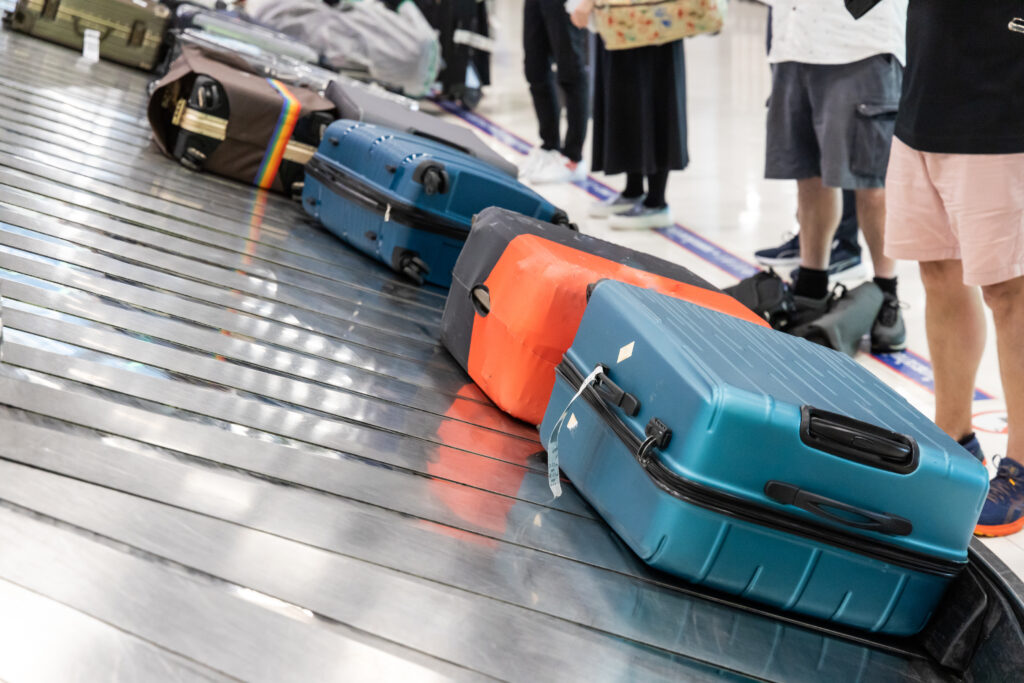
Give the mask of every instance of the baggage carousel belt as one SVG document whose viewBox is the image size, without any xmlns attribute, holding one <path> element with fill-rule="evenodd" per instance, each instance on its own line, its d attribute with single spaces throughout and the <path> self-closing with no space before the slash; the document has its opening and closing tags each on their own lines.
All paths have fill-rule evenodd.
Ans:
<svg viewBox="0 0 1024 683">
<path fill-rule="evenodd" d="M 74 51 L 0 31 L 0 358 L 0 679 L 51 678 L 166 680 L 556 680 L 937 680 L 946 676 L 913 647 L 805 622 L 693 588 L 650 570 L 627 549 L 566 481 L 566 495 L 553 500 L 536 431 L 496 410 L 437 341 L 444 291 L 414 287 L 309 223 L 296 203 L 221 179 L 189 173 L 149 146 L 144 117 L 146 74 L 104 63 L 83 67 Z"/>
</svg>

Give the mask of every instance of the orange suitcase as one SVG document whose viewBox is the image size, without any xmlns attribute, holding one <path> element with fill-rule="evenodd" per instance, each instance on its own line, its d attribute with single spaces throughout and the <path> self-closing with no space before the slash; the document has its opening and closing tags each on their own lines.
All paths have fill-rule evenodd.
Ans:
<svg viewBox="0 0 1024 683">
<path fill-rule="evenodd" d="M 767 327 L 766 323 L 739 302 L 685 268 L 645 254 L 502 209 L 491 208 L 479 213 L 453 271 L 453 281 L 442 319 L 442 341 L 475 382 L 503 411 L 532 424 L 540 424 L 555 380 L 555 368 L 573 340 L 586 307 L 588 287 L 601 279 L 612 279 L 654 290 Z"/>
</svg>

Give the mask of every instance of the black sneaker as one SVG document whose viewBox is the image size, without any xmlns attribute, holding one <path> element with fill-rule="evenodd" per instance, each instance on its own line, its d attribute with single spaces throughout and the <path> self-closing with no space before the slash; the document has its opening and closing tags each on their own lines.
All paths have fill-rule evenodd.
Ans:
<svg viewBox="0 0 1024 683">
<path fill-rule="evenodd" d="M 800 256 L 799 233 L 794 233 L 792 237 L 782 244 L 775 247 L 771 247 L 759 250 L 754 253 L 754 258 L 758 263 L 769 266 L 780 267 L 799 265 L 800 261 Z"/>
<path fill-rule="evenodd" d="M 839 285 L 820 299 L 797 295 L 792 296 L 796 308 L 790 315 L 785 331 L 792 332 L 797 329 L 803 327 L 825 315 L 832 307 L 835 301 L 842 296 L 843 291 L 842 286 Z"/>
<path fill-rule="evenodd" d="M 833 241 L 828 270 L 830 280 L 844 280 L 864 277 L 866 273 L 862 260 L 859 246 L 853 246 L 837 239 Z M 791 281 L 795 281 L 799 268 L 792 270 L 790 277 Z M 796 263 L 799 264 L 799 257 Z"/>
<path fill-rule="evenodd" d="M 906 346 L 906 331 L 899 300 L 894 294 L 884 293 L 883 303 L 871 329 L 871 351 L 876 354 L 891 353 L 904 350 Z"/>
</svg>

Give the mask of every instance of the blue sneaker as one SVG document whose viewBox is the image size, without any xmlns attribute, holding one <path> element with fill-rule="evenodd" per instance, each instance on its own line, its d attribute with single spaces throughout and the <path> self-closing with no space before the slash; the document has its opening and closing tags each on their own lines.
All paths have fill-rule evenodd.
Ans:
<svg viewBox="0 0 1024 683">
<path fill-rule="evenodd" d="M 1024 466 L 1009 458 L 1000 458 L 998 462 L 998 470 L 995 478 L 991 480 L 989 491 L 974 533 L 979 536 L 996 537 L 1009 535 L 1017 532 L 1024 528 Z"/>
<path fill-rule="evenodd" d="M 762 249 L 754 252 L 754 260 L 763 265 L 775 267 L 795 266 L 800 264 L 800 254 L 799 233 L 797 232 L 789 239 L 779 246 Z"/>
<path fill-rule="evenodd" d="M 986 460 L 975 432 L 971 432 L 970 434 L 960 439 L 958 442 L 962 446 L 970 453 L 981 462 L 985 464 Z"/>
</svg>

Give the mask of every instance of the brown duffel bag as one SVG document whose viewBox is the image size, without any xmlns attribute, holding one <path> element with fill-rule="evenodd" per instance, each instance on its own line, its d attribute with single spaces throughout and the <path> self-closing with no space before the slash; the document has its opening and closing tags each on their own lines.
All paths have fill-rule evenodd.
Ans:
<svg viewBox="0 0 1024 683">
<path fill-rule="evenodd" d="M 305 165 L 315 152 L 325 129 L 336 117 L 333 103 L 311 90 L 253 73 L 245 60 L 234 55 L 210 52 L 188 45 L 162 78 L 154 84 L 148 108 L 148 115 L 157 145 L 167 154 L 192 170 L 203 170 L 295 196 L 301 194 Z"/>
</svg>

